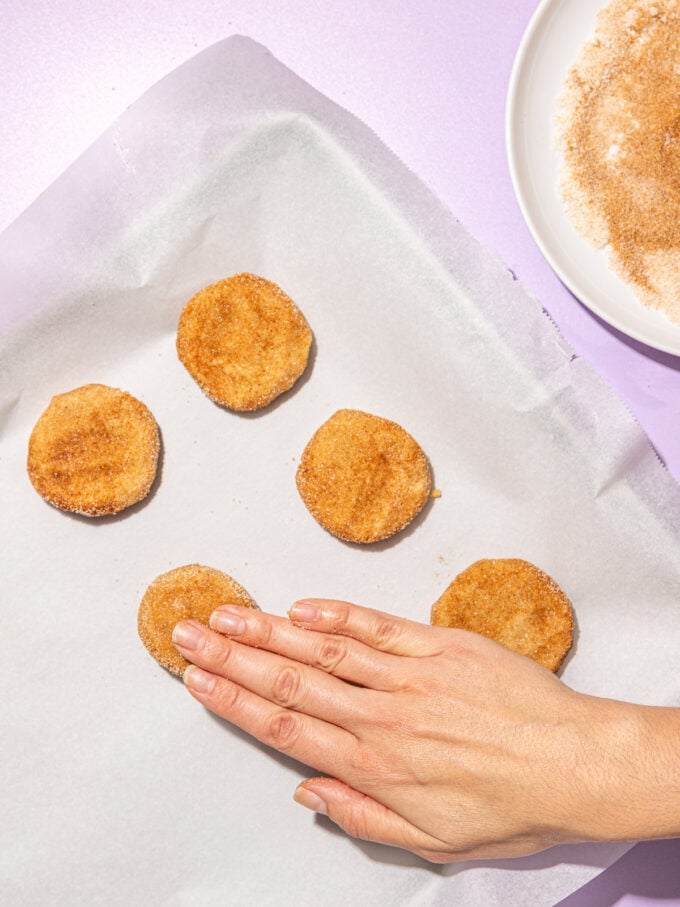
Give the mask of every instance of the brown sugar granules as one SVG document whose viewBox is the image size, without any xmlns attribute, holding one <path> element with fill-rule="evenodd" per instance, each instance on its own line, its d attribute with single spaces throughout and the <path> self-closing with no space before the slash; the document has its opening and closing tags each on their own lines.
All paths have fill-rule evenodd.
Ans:
<svg viewBox="0 0 680 907">
<path fill-rule="evenodd" d="M 563 157 L 561 191 L 574 226 L 596 247 L 608 246 L 611 264 L 623 279 L 631 283 L 639 298 L 648 305 L 663 310 L 671 320 L 680 324 L 680 0 L 615 0 L 597 16 L 595 37 L 583 46 L 558 103 L 559 144 Z"/>
</svg>

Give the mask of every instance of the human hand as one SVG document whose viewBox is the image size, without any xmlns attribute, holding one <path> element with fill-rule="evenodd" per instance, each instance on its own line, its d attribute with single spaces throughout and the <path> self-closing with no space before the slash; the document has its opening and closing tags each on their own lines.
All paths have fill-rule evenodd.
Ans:
<svg viewBox="0 0 680 907">
<path fill-rule="evenodd" d="M 343 602 L 305 599 L 292 607 L 289 620 L 244 608 L 225 606 L 212 613 L 210 629 L 194 621 L 178 624 L 173 638 L 178 649 L 192 664 L 185 673 L 185 683 L 197 701 L 267 744 L 330 776 L 303 781 L 294 795 L 298 802 L 330 817 L 352 836 L 405 848 L 433 862 L 521 856 L 567 841 L 672 835 L 653 803 L 659 782 L 658 748 L 645 747 L 657 724 L 670 721 L 679 730 L 678 710 L 646 708 L 577 694 L 541 666 L 476 634 L 421 625 Z M 655 772 L 657 785 L 646 783 Z"/>
</svg>

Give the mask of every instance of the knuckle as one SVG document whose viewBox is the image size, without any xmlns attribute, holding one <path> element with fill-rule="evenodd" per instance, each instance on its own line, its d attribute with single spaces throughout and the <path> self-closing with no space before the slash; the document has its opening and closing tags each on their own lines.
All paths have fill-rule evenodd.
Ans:
<svg viewBox="0 0 680 907">
<path fill-rule="evenodd" d="M 268 738 L 273 746 L 280 751 L 285 751 L 293 747 L 300 735 L 301 731 L 301 724 L 299 718 L 293 713 L 286 711 L 278 711 L 269 719 Z"/>
<path fill-rule="evenodd" d="M 400 634 L 400 630 L 399 626 L 394 620 L 387 618 L 379 618 L 375 624 L 374 633 L 375 641 L 380 648 L 393 644 Z"/>
<path fill-rule="evenodd" d="M 352 805 L 347 813 L 343 818 L 343 828 L 352 837 L 364 840 L 370 840 L 371 836 L 368 825 L 366 813 L 362 807 L 364 800 Z"/>
<path fill-rule="evenodd" d="M 321 642 L 318 648 L 316 660 L 317 666 L 326 671 L 333 672 L 345 659 L 348 653 L 348 648 L 345 642 L 338 640 L 329 639 Z"/>
<path fill-rule="evenodd" d="M 218 673 L 227 676 L 234 654 L 234 645 L 228 638 L 220 637 L 212 642 L 210 646 L 206 648 L 205 653 L 216 666 Z"/>
<path fill-rule="evenodd" d="M 485 636 L 460 628 L 451 627 L 453 628 L 439 628 L 443 630 L 442 639 L 446 639 L 446 647 L 448 651 L 460 656 L 472 656 L 477 648 L 479 640 L 483 640 Z"/>
<path fill-rule="evenodd" d="M 231 683 L 223 683 L 218 685 L 213 695 L 218 703 L 220 711 L 227 712 L 231 714 L 237 712 L 240 708 L 243 689 Z"/>
<path fill-rule="evenodd" d="M 353 776 L 361 781 L 364 786 L 369 786 L 382 783 L 386 781 L 389 773 L 386 769 L 384 761 L 373 749 L 365 746 L 361 746 L 356 749 L 350 760 L 350 766 Z"/>
<path fill-rule="evenodd" d="M 443 631 L 441 635 L 447 651 L 456 655 L 462 654 L 468 649 L 466 631 L 460 629 L 455 627 L 439 628 Z"/>
<path fill-rule="evenodd" d="M 351 606 L 347 603 L 338 603 L 334 611 L 332 618 L 332 632 L 342 633 L 346 631 L 350 622 Z"/>
<path fill-rule="evenodd" d="M 290 666 L 286 666 L 277 670 L 272 685 L 272 694 L 275 701 L 280 705 L 289 706 L 293 705 L 297 699 L 301 684 L 301 679 L 299 671 L 295 668 Z"/>
<path fill-rule="evenodd" d="M 263 621 L 258 621 L 256 646 L 264 648 L 269 648 L 274 634 L 274 629 L 271 620 L 265 620 Z"/>
<path fill-rule="evenodd" d="M 392 734 L 401 734 L 407 731 L 408 719 L 401 713 L 388 709 L 384 709 L 377 713 L 371 716 L 371 724 L 383 731 L 389 732 Z"/>
<path fill-rule="evenodd" d="M 480 667 L 484 668 L 485 655 L 490 654 L 484 650 L 494 641 L 467 631 L 452 629 L 448 631 L 452 634 L 448 639 L 443 655 L 456 666 L 456 671 L 469 673 Z"/>
</svg>

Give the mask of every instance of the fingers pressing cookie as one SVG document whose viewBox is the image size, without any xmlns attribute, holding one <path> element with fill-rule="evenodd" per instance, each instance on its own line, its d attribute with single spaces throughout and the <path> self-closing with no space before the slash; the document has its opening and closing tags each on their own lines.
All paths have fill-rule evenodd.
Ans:
<svg viewBox="0 0 680 907">
<path fill-rule="evenodd" d="M 231 606 L 221 606 L 210 616 L 210 627 L 246 645 L 281 655 L 358 685 L 378 690 L 395 689 L 398 673 L 392 657 L 354 640 L 327 633 L 310 633 L 290 620 L 262 612 Z"/>
<path fill-rule="evenodd" d="M 188 664 L 172 643 L 172 635 L 174 628 L 179 621 L 192 619 L 206 625 L 210 615 L 218 605 L 227 601 L 257 610 L 257 605 L 246 591 L 231 577 L 214 568 L 193 564 L 174 569 L 156 578 L 147 589 L 140 604 L 138 615 L 138 631 L 141 639 L 150 654 L 164 667 L 176 675 L 181 675 Z"/>
<path fill-rule="evenodd" d="M 373 703 L 361 688 L 348 684 L 308 665 L 302 664 L 266 650 L 238 643 L 229 639 L 195 621 L 178 623 L 173 634 L 173 641 L 179 652 L 187 661 L 217 677 L 222 678 L 250 691 L 269 703 L 299 713 L 305 713 L 333 724 L 351 729 L 369 720 Z"/>
</svg>

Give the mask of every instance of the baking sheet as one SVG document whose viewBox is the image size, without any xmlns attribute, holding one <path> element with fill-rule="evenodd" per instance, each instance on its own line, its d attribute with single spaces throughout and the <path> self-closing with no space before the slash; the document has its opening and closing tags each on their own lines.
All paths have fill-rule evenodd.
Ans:
<svg viewBox="0 0 680 907">
<path fill-rule="evenodd" d="M 12 903 L 219 905 L 226 904 L 425 904 L 552 905 L 612 862 L 627 845 L 561 847 L 523 860 L 431 866 L 406 853 L 353 840 L 292 802 L 293 789 L 310 770 L 270 751 L 197 706 L 177 682 L 151 660 L 136 636 L 136 611 L 145 587 L 159 572 L 196 561 L 226 570 L 266 609 L 282 615 L 296 598 L 315 595 L 344 598 L 427 622 L 431 604 L 460 570 L 479 557 L 524 556 L 554 576 L 574 602 L 580 637 L 562 675 L 570 685 L 590 693 L 658 704 L 680 704 L 680 680 L 677 675 L 680 493 L 629 415 L 583 361 L 572 355 L 538 305 L 491 254 L 477 244 L 366 127 L 324 98 L 251 41 L 230 38 L 199 55 L 149 91 L 0 238 L 0 274 L 6 323 L 34 317 L 7 338 L 1 352 L 0 398 L 3 583 L 3 726 L 9 729 L 0 759 L 4 788 L 0 857 L 2 892 Z M 27 435 L 52 394 L 92 381 L 120 386 L 140 397 L 156 415 L 163 437 L 162 477 L 149 500 L 119 517 L 94 521 L 58 513 L 34 493 L 24 472 Z M 315 332 L 314 359 L 304 379 L 274 406 L 251 416 L 228 413 L 205 398 L 175 358 L 174 333 L 181 306 L 199 287 L 243 269 L 277 281 L 300 305 Z M 298 499 L 293 476 L 301 450 L 317 426 L 339 407 L 357 407 L 397 420 L 417 438 L 432 462 L 435 485 L 442 491 L 409 531 L 366 549 L 341 543 L 320 529 Z"/>
</svg>

